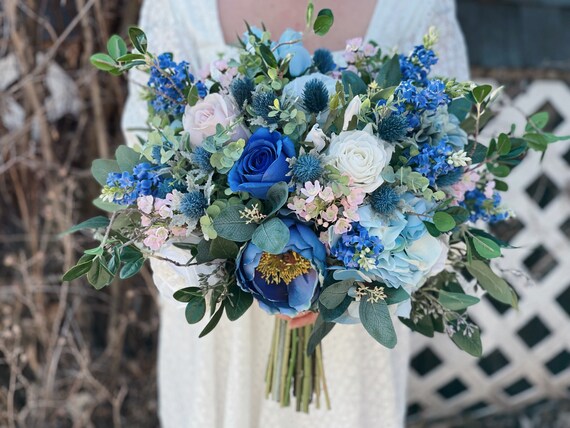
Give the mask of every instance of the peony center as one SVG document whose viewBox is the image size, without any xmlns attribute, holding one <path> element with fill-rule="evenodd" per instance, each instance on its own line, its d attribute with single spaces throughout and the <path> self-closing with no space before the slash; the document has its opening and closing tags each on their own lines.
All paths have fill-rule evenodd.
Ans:
<svg viewBox="0 0 570 428">
<path fill-rule="evenodd" d="M 309 272 L 312 269 L 310 261 L 305 258 L 296 252 L 291 251 L 280 254 L 276 254 L 262 253 L 260 261 L 256 269 L 264 280 L 269 284 L 279 285 L 282 282 L 288 285 L 296 278 Z"/>
</svg>

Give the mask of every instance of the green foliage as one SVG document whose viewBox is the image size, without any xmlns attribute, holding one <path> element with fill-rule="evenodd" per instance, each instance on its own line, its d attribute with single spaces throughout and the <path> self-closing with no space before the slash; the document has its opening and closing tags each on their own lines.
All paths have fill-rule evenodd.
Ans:
<svg viewBox="0 0 570 428">
<path fill-rule="evenodd" d="M 124 41 L 121 37 L 117 35 L 112 35 L 109 39 L 107 43 L 107 49 L 109 54 L 112 59 L 116 60 L 121 57 L 127 54 L 127 47 Z"/>
<path fill-rule="evenodd" d="M 360 300 L 359 311 L 360 319 L 364 328 L 374 339 L 384 346 L 391 349 L 395 347 L 397 339 L 389 310 L 386 302 L 381 300 L 377 302 L 373 303 L 365 296 Z"/>
<path fill-rule="evenodd" d="M 328 309 L 333 309 L 339 306 L 345 299 L 347 295 L 349 290 L 354 284 L 354 280 L 346 280 L 334 283 L 323 289 L 319 297 L 319 300 L 322 305 Z"/>
<path fill-rule="evenodd" d="M 313 30 L 316 35 L 322 36 L 326 35 L 332 26 L 334 22 L 334 15 L 330 9 L 321 9 L 318 13 L 313 26 Z"/>
<path fill-rule="evenodd" d="M 233 205 L 225 208 L 220 213 L 213 221 L 213 226 L 220 237 L 233 241 L 240 242 L 245 242 L 251 239 L 254 233 L 257 228 L 257 224 L 251 223 L 247 224 L 248 220 L 242 216 L 243 205 Z"/>
<path fill-rule="evenodd" d="M 355 73 L 351 71 L 342 71 L 342 82 L 346 95 L 353 96 L 362 94 L 366 94 L 367 90 L 367 86 L 365 82 Z"/>
<path fill-rule="evenodd" d="M 474 87 L 471 93 L 473 98 L 477 103 L 481 104 L 487 97 L 491 92 L 493 88 L 489 85 L 481 85 Z"/>
<path fill-rule="evenodd" d="M 336 324 L 325 320 L 321 313 L 316 320 L 310 337 L 307 344 L 306 355 L 312 355 L 317 347 L 325 336 L 329 334 Z"/>
<path fill-rule="evenodd" d="M 180 302 L 187 303 L 194 298 L 203 296 L 202 290 L 197 287 L 187 287 L 177 290 L 173 295 L 174 299 Z"/>
<path fill-rule="evenodd" d="M 118 162 L 114 160 L 100 159 L 95 159 L 92 163 L 91 172 L 96 181 L 102 186 L 105 186 L 108 175 L 113 172 L 121 172 Z"/>
<path fill-rule="evenodd" d="M 456 222 L 453 216 L 446 212 L 439 211 L 434 214 L 433 219 L 433 223 L 437 229 L 441 232 L 446 232 L 450 231 L 455 228 Z"/>
<path fill-rule="evenodd" d="M 402 79 L 402 76 L 400 67 L 399 58 L 397 54 L 395 54 L 386 62 L 382 66 L 375 79 L 376 82 L 380 88 L 386 88 L 398 86 Z"/>
<path fill-rule="evenodd" d="M 396 288 L 388 287 L 384 287 L 384 292 L 386 295 L 385 301 L 387 305 L 397 304 L 406 300 L 410 298 L 410 296 L 406 290 L 401 287 Z"/>
<path fill-rule="evenodd" d="M 186 320 L 189 324 L 193 324 L 197 323 L 202 320 L 206 312 L 206 304 L 204 296 L 200 295 L 201 296 L 194 296 L 190 297 L 186 306 L 185 310 L 185 314 Z"/>
<path fill-rule="evenodd" d="M 199 335 L 199 339 L 210 333 L 217 325 L 222 317 L 225 305 L 222 304 L 217 311 L 216 311 L 207 324 Z"/>
<path fill-rule="evenodd" d="M 260 224 L 255 230 L 250 241 L 263 251 L 272 254 L 281 254 L 284 248 L 288 243 L 290 236 L 289 228 L 285 225 L 281 219 L 277 218 L 272 218 Z"/>
<path fill-rule="evenodd" d="M 127 171 L 131 172 L 135 166 L 139 164 L 141 160 L 140 154 L 131 148 L 125 145 L 120 145 L 115 152 L 116 161 L 119 167 L 121 172 Z"/>
<path fill-rule="evenodd" d="M 441 305 L 447 309 L 454 311 L 463 310 L 470 306 L 475 304 L 479 302 L 479 298 L 469 295 L 463 293 L 449 292 L 444 290 L 440 290 L 438 300 Z"/>
<path fill-rule="evenodd" d="M 486 259 L 490 259 L 498 257 L 501 255 L 501 250 L 498 244 L 493 240 L 489 238 L 482 236 L 472 235 L 471 241 L 475 250 L 482 258 Z"/>
<path fill-rule="evenodd" d="M 228 259 L 233 260 L 238 256 L 239 248 L 235 242 L 219 237 L 211 241 L 209 252 L 212 259 Z"/>
<path fill-rule="evenodd" d="M 270 187 L 267 193 L 265 203 L 265 215 L 269 217 L 276 213 L 280 209 L 284 206 L 287 201 L 289 194 L 289 185 L 285 182 L 278 182 Z"/>
<path fill-rule="evenodd" d="M 97 216 L 82 222 L 76 225 L 61 233 L 60 236 L 62 236 L 86 229 L 93 229 L 106 228 L 109 224 L 109 218 L 102 216 Z"/>
<path fill-rule="evenodd" d="M 479 285 L 488 292 L 491 297 L 503 303 L 516 307 L 517 305 L 517 298 L 510 286 L 501 278 L 497 276 L 485 262 L 478 260 L 474 260 L 466 266 L 468 271 L 473 277 L 477 279 Z"/>
<path fill-rule="evenodd" d="M 228 294 L 224 302 L 224 306 L 226 311 L 227 316 L 230 321 L 234 321 L 240 318 L 249 308 L 253 302 L 253 296 L 249 293 L 242 290 L 234 281 L 228 288 Z"/>
<path fill-rule="evenodd" d="M 475 327 L 473 332 L 470 336 L 466 334 L 462 331 L 455 332 L 451 337 L 451 339 L 455 344 L 458 348 L 479 359 L 482 355 L 482 345 L 480 335 L 480 329 L 477 327 Z"/>
<path fill-rule="evenodd" d="M 138 51 L 139 53 L 144 54 L 147 52 L 147 38 L 145 33 L 139 28 L 135 26 L 131 26 L 128 30 L 128 34 L 132 44 Z"/>
<path fill-rule="evenodd" d="M 471 110 L 472 106 L 473 105 L 471 101 L 464 97 L 460 97 L 462 98 L 457 98 L 452 100 L 448 107 L 448 112 L 453 115 L 457 117 L 462 122 L 467 116 Z"/>
</svg>

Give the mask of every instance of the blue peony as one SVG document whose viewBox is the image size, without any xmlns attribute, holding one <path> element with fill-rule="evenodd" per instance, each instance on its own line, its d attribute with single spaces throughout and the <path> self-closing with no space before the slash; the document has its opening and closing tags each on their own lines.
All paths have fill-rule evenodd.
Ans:
<svg viewBox="0 0 570 428">
<path fill-rule="evenodd" d="M 276 56 L 279 60 L 283 59 L 289 54 L 291 54 L 292 58 L 289 64 L 289 71 L 292 77 L 297 77 L 304 73 L 312 64 L 312 59 L 307 49 L 303 47 L 302 40 L 302 33 L 287 28 L 282 34 L 277 43 Z M 298 42 L 290 44 L 283 44 L 298 40 Z"/>
<path fill-rule="evenodd" d="M 291 219 L 283 219 L 290 232 L 290 238 L 282 253 L 277 255 L 266 253 L 250 242 L 241 249 L 236 261 L 236 274 L 238 286 L 243 290 L 252 294 L 259 302 L 261 308 L 271 314 L 281 314 L 293 317 L 303 311 L 309 310 L 318 297 L 320 290 L 320 279 L 326 267 L 325 261 L 326 257 L 325 247 L 310 228 L 303 224 Z"/>
<path fill-rule="evenodd" d="M 290 169 L 287 159 L 295 156 L 294 144 L 289 138 L 276 131 L 272 132 L 265 128 L 259 128 L 248 140 L 241 156 L 231 169 L 228 175 L 228 184 L 233 192 L 242 191 L 249 192 L 254 198 L 265 199 L 267 192 L 271 186 L 278 182 L 289 182 L 291 177 L 287 176 Z"/>
</svg>

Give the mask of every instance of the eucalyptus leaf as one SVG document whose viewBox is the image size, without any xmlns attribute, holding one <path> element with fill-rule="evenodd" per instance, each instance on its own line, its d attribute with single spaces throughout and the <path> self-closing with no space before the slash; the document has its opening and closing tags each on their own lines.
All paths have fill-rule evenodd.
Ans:
<svg viewBox="0 0 570 428">
<path fill-rule="evenodd" d="M 284 248 L 288 243 L 290 236 L 289 228 L 278 218 L 272 218 L 260 224 L 252 235 L 251 242 L 263 251 L 272 254 L 281 254 Z"/>
<path fill-rule="evenodd" d="M 316 320 L 312 331 L 307 344 L 306 355 L 312 355 L 317 347 L 321 342 L 325 336 L 329 334 L 335 326 L 335 322 L 326 321 L 320 313 Z"/>
<path fill-rule="evenodd" d="M 501 250 L 498 244 L 492 240 L 488 238 L 480 236 L 473 235 L 472 238 L 473 245 L 477 253 L 482 257 L 486 259 L 490 259 L 498 257 L 501 255 Z"/>
<path fill-rule="evenodd" d="M 264 214 L 268 217 L 276 213 L 280 209 L 284 206 L 287 201 L 289 194 L 289 185 L 285 182 L 278 182 L 271 186 L 267 193 L 265 203 L 268 211 Z"/>
<path fill-rule="evenodd" d="M 433 218 L 433 222 L 437 229 L 441 232 L 447 232 L 451 230 L 456 227 L 456 222 L 454 218 L 449 214 L 445 212 L 439 211 L 434 214 Z"/>
<path fill-rule="evenodd" d="M 224 303 L 225 308 L 227 317 L 230 321 L 234 321 L 240 318 L 249 308 L 253 302 L 253 295 L 244 291 L 234 282 L 228 288 L 228 294 Z"/>
<path fill-rule="evenodd" d="M 492 89 L 493 88 L 489 85 L 479 85 L 472 90 L 472 95 L 476 102 L 481 103 L 485 100 L 486 97 L 491 93 Z"/>
<path fill-rule="evenodd" d="M 386 295 L 385 301 L 387 305 L 390 305 L 399 303 L 409 299 L 410 297 L 409 293 L 402 287 L 395 288 L 389 287 L 384 287 L 384 292 Z"/>
<path fill-rule="evenodd" d="M 353 280 L 346 280 L 334 283 L 323 289 L 319 297 L 319 301 L 328 309 L 333 309 L 340 305 L 344 300 L 347 295 L 349 289 L 353 286 L 354 282 Z"/>
<path fill-rule="evenodd" d="M 363 297 L 360 302 L 359 309 L 359 313 L 362 324 L 368 333 L 377 341 L 384 346 L 391 349 L 394 348 L 397 342 L 397 338 L 387 304 L 383 300 L 373 303 L 366 297 Z"/>
<path fill-rule="evenodd" d="M 258 225 L 254 223 L 247 224 L 248 220 L 241 216 L 244 207 L 240 205 L 233 205 L 225 208 L 219 214 L 213 221 L 214 230 L 218 233 L 219 236 L 232 241 L 243 242 L 250 240 Z"/>
<path fill-rule="evenodd" d="M 471 336 L 464 335 L 463 332 L 456 332 L 450 337 L 457 347 L 471 355 L 478 358 L 482 356 L 482 345 L 480 335 L 480 331 L 477 326 Z"/>
<path fill-rule="evenodd" d="M 313 30 L 316 35 L 322 36 L 326 35 L 332 26 L 334 22 L 334 15 L 330 9 L 323 9 L 318 12 L 317 16 L 313 25 Z"/>
<path fill-rule="evenodd" d="M 102 186 L 106 185 L 107 178 L 110 173 L 115 172 L 121 172 L 119 165 L 116 160 L 99 159 L 95 159 L 92 163 L 91 172 L 96 181 Z"/>
<path fill-rule="evenodd" d="M 118 65 L 113 58 L 106 54 L 102 53 L 96 53 L 90 57 L 90 61 L 93 66 L 100 70 L 105 71 L 110 71 L 116 69 Z"/>
<path fill-rule="evenodd" d="M 217 237 L 217 238 L 211 241 L 210 248 L 210 256 L 214 259 L 228 259 L 232 260 L 236 258 L 238 254 L 239 250 L 238 245 L 234 242 L 221 237 Z"/>
<path fill-rule="evenodd" d="M 220 320 L 222 316 L 224 310 L 225 304 L 222 304 L 219 308 L 214 314 L 200 334 L 198 338 L 201 338 L 208 334 L 216 327 Z"/>
<path fill-rule="evenodd" d="M 185 317 L 188 324 L 195 324 L 202 320 L 206 312 L 206 304 L 205 300 L 203 296 L 196 296 L 189 299 L 185 309 Z"/>
<path fill-rule="evenodd" d="M 367 90 L 367 86 L 365 82 L 355 73 L 351 71 L 343 71 L 342 74 L 342 78 L 341 78 L 345 93 L 348 94 L 352 93 L 353 96 L 361 94 L 366 94 Z"/>
<path fill-rule="evenodd" d="M 516 299 L 513 299 L 513 294 L 510 287 L 505 280 L 496 275 L 492 270 L 485 262 L 478 260 L 474 260 L 467 265 L 467 270 L 478 282 L 481 287 L 488 292 L 491 297 L 503 303 L 513 306 L 516 304 Z"/>
<path fill-rule="evenodd" d="M 141 155 L 131 148 L 125 145 L 120 145 L 115 152 L 115 156 L 116 160 L 121 172 L 125 171 L 132 172 L 134 167 L 138 165 L 141 161 Z"/>
<path fill-rule="evenodd" d="M 440 304 L 444 307 L 450 310 L 455 311 L 466 309 L 466 308 L 479 302 L 479 298 L 469 295 L 461 293 L 449 292 L 440 289 L 438 299 Z"/>
<path fill-rule="evenodd" d="M 380 88 L 385 88 L 394 87 L 400 84 L 402 77 L 401 69 L 398 55 L 396 54 L 382 65 L 375 79 Z"/>
<path fill-rule="evenodd" d="M 89 229 L 94 229 L 105 228 L 109 225 L 110 219 L 104 216 L 97 216 L 92 218 L 73 226 L 67 230 L 61 233 L 60 236 L 70 234 L 76 232 L 80 230 Z"/>
<path fill-rule="evenodd" d="M 180 302 L 186 303 L 196 297 L 203 297 L 202 290 L 198 287 L 185 287 L 174 292 L 173 297 L 176 300 Z"/>
</svg>

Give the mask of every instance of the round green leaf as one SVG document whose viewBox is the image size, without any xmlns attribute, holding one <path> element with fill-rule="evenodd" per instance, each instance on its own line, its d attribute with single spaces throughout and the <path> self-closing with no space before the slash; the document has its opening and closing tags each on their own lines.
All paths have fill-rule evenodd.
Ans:
<svg viewBox="0 0 570 428">
<path fill-rule="evenodd" d="M 279 218 L 272 218 L 258 226 L 253 235 L 251 241 L 254 244 L 263 251 L 272 254 L 281 254 L 288 242 L 290 237 L 290 233 L 288 228 Z"/>
<path fill-rule="evenodd" d="M 498 257 L 501 255 L 501 251 L 499 245 L 491 239 L 485 237 L 479 236 L 473 236 L 472 239 L 473 245 L 477 253 L 482 257 L 486 259 L 490 259 Z"/>
<path fill-rule="evenodd" d="M 107 49 L 110 56 L 115 60 L 124 55 L 127 54 L 127 47 L 124 41 L 121 37 L 117 35 L 112 35 L 107 43 Z"/>
<path fill-rule="evenodd" d="M 449 214 L 445 212 L 440 211 L 435 213 L 433 218 L 433 222 L 438 230 L 442 232 L 447 232 L 453 229 L 456 225 L 454 218 Z"/>
<path fill-rule="evenodd" d="M 199 297 L 195 297 L 191 298 L 186 307 L 185 311 L 185 315 L 186 319 L 189 324 L 194 324 L 200 321 L 204 316 L 206 312 L 206 305 L 205 300 L 203 296 Z"/>
<path fill-rule="evenodd" d="M 318 12 L 317 17 L 313 25 L 313 30 L 316 35 L 323 36 L 328 33 L 334 22 L 334 15 L 330 9 L 323 9 Z"/>
</svg>

